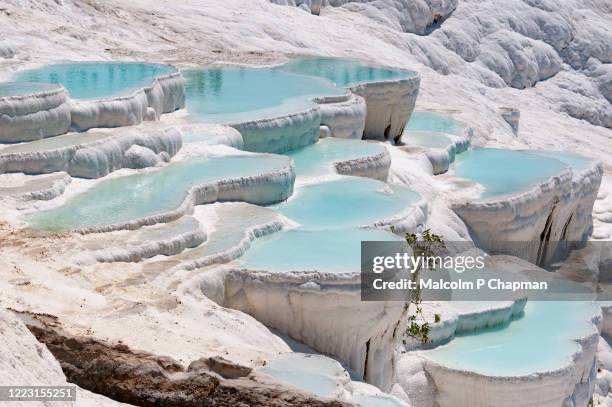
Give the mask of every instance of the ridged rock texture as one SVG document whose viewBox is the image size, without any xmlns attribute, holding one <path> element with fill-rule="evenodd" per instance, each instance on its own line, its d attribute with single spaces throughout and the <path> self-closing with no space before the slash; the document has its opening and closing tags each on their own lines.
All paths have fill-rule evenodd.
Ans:
<svg viewBox="0 0 612 407">
<path fill-rule="evenodd" d="M 19 142 L 35 140 L 62 134 L 68 131 L 70 124 L 70 106 L 67 93 L 63 87 L 59 86 L 57 88 L 24 95 L 10 96 L 0 96 L 0 142 Z"/>
</svg>

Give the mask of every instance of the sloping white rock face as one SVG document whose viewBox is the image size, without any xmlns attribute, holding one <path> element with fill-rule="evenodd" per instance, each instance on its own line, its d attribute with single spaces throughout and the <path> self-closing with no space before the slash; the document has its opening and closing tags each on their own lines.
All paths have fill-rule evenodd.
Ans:
<svg viewBox="0 0 612 407">
<path fill-rule="evenodd" d="M 159 130 L 153 129 L 134 129 L 123 132 L 88 143 L 69 145 L 51 150 L 0 154 L 0 173 L 19 172 L 30 174 L 41 174 L 61 171 L 65 171 L 74 177 L 91 178 L 99 178 L 121 168 L 141 168 L 147 164 L 156 164 L 160 161 L 167 161 L 164 157 L 168 158 L 174 156 L 182 146 L 181 133 L 171 127 Z M 148 160 L 143 156 L 143 152 L 148 157 L 155 155 L 159 160 Z M 141 146 L 140 152 L 130 149 L 134 146 Z"/>
<path fill-rule="evenodd" d="M 459 0 L 334 0 L 269 0 L 273 3 L 286 5 L 305 6 L 314 14 L 319 14 L 321 10 L 321 5 L 338 7 L 343 6 L 350 10 L 359 12 L 375 20 L 394 27 L 401 31 L 409 32 L 423 35 L 427 33 L 431 26 L 447 18 L 457 6 Z"/>
<path fill-rule="evenodd" d="M 420 84 L 420 77 L 416 75 L 408 78 L 392 81 L 371 82 L 359 84 L 351 87 L 351 91 L 365 99 L 367 107 L 367 113 L 365 126 L 363 134 L 363 139 L 386 140 L 392 140 L 399 141 L 406 125 L 415 106 Z"/>
<path fill-rule="evenodd" d="M 600 162 L 593 162 L 590 168 L 575 174 L 569 169 L 525 192 L 501 198 L 494 198 L 481 201 L 453 204 L 452 208 L 457 213 L 470 229 L 472 237 L 479 247 L 489 251 L 511 254 L 537 264 L 544 264 L 553 257 L 558 241 L 569 241 L 574 242 L 586 240 L 592 231 L 592 211 L 604 170 Z"/>
<path fill-rule="evenodd" d="M 71 385 L 66 379 L 58 362 L 49 351 L 46 346 L 38 342 L 21 320 L 11 313 L 0 308 L 0 336 L 3 345 L 0 349 L 0 382 L 4 386 L 12 385 L 17 386 L 64 386 Z M 81 389 L 77 387 L 76 402 L 68 401 L 40 402 L 35 404 L 47 407 L 58 406 L 62 407 L 83 406 L 128 406 Z"/>
<path fill-rule="evenodd" d="M 319 273 L 273 273 L 244 270 L 233 270 L 225 276 L 223 305 L 251 314 L 267 326 L 273 327 L 320 352 L 335 355 L 352 369 L 362 375 L 367 382 L 387 390 L 393 383 L 393 367 L 394 349 L 403 331 L 397 328 L 404 317 L 405 311 L 403 302 L 361 302 L 359 274 Z"/>
<path fill-rule="evenodd" d="M 150 86 L 139 90 L 127 96 L 97 100 L 71 100 L 71 127 L 78 131 L 85 131 L 92 128 L 129 126 L 138 124 L 146 120 L 158 120 L 162 113 L 169 113 L 185 107 L 185 80 L 180 72 L 170 74 L 157 77 Z"/>
<path fill-rule="evenodd" d="M 67 94 L 64 88 L 60 86 L 55 89 L 25 95 L 0 97 L 0 142 L 18 142 L 35 140 L 58 135 L 66 132 L 70 125 L 70 107 Z"/>
</svg>

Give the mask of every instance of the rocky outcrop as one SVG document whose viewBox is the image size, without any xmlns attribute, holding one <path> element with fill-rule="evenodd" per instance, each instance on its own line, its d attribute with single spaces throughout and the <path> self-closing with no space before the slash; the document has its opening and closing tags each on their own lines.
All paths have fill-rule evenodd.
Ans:
<svg viewBox="0 0 612 407">
<path fill-rule="evenodd" d="M 404 128 L 414 109 L 420 85 L 420 77 L 415 74 L 407 78 L 389 81 L 369 82 L 354 85 L 349 89 L 354 93 L 364 98 L 367 106 L 366 121 L 362 139 L 389 140 L 400 141 Z"/>
<path fill-rule="evenodd" d="M 57 322 L 45 317 L 38 316 L 27 325 L 37 339 L 47 347 L 59 362 L 69 381 L 91 391 L 121 402 L 141 406 L 210 406 L 229 407 L 258 405 L 275 407 L 294 406 L 312 407 L 319 406 L 340 407 L 346 405 L 342 402 L 320 399 L 274 380 L 247 367 L 238 365 L 221 357 L 214 357 L 195 360 L 186 368 L 171 358 L 133 350 L 122 344 L 111 345 L 91 338 L 74 336 L 62 331 Z"/>
</svg>

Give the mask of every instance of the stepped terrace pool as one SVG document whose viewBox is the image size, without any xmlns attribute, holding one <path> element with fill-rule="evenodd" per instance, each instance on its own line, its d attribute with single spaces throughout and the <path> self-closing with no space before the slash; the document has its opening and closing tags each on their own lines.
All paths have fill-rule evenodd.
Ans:
<svg viewBox="0 0 612 407">
<path fill-rule="evenodd" d="M 57 85 L 45 83 L 23 82 L 6 82 L 4 83 L 0 83 L 0 98 L 5 97 L 20 96 L 57 90 L 60 87 Z"/>
<path fill-rule="evenodd" d="M 228 67 L 192 70 L 187 70 L 183 72 L 187 82 L 186 88 L 187 108 L 195 120 L 219 123 L 235 123 L 277 117 L 307 110 L 315 106 L 314 98 L 320 96 L 344 95 L 345 90 L 335 87 L 330 81 L 320 78 L 294 74 L 271 69 L 241 68 Z"/>
<path fill-rule="evenodd" d="M 456 134 L 461 134 L 466 127 L 466 125 L 456 120 L 451 116 L 443 113 L 430 111 L 414 111 L 411 116 L 406 126 L 404 133 L 406 138 L 411 137 L 412 132 L 432 132 Z"/>
<path fill-rule="evenodd" d="M 147 63 L 113 62 L 72 62 L 49 65 L 16 73 L 13 80 L 21 82 L 25 81 L 60 84 L 66 88 L 73 99 L 100 99 L 127 95 L 141 88 L 150 86 L 156 77 L 170 74 L 178 71 L 174 67 L 167 65 Z"/>
<path fill-rule="evenodd" d="M 457 336 L 449 344 L 424 352 L 427 357 L 447 367 L 493 376 L 519 376 L 558 369 L 570 363 L 570 359 L 580 346 L 575 340 L 594 333 L 595 328 L 590 320 L 597 310 L 593 303 L 582 301 L 531 301 L 526 304 L 524 315 L 505 326 L 500 326 Z"/>
<path fill-rule="evenodd" d="M 382 153 L 385 149 L 384 145 L 378 143 L 347 139 L 326 138 L 320 140 L 316 143 L 286 154 L 294 160 L 296 168 L 296 174 L 299 176 L 308 177 L 325 175 L 334 172 L 333 165 L 334 162 L 349 160 L 376 155 Z"/>
<path fill-rule="evenodd" d="M 567 169 L 568 165 L 558 159 L 530 153 L 525 151 L 486 148 L 471 150 L 457 156 L 454 164 L 450 167 L 455 176 L 477 182 L 485 188 L 481 198 L 487 198 L 512 194 L 523 192 L 552 177 L 560 174 Z"/>
<path fill-rule="evenodd" d="M 402 238 L 387 231 L 382 230 L 358 228 L 360 226 L 399 214 L 421 199 L 417 193 L 403 188 L 390 188 L 382 182 L 365 178 L 351 177 L 344 177 L 340 180 L 304 186 L 298 189 L 291 199 L 275 207 L 279 212 L 300 225 L 298 228 L 274 234 L 257 240 L 241 260 L 245 268 L 277 272 L 311 270 L 339 272 L 358 272 L 361 266 L 360 261 L 361 241 L 402 241 Z M 294 248 L 305 248 L 298 251 Z"/>
<path fill-rule="evenodd" d="M 127 176 L 101 181 L 86 191 L 71 198 L 59 207 L 27 215 L 25 220 L 35 228 L 47 230 L 66 230 L 116 224 L 163 213 L 179 208 L 186 198 L 191 187 L 209 182 L 226 179 L 251 176 L 275 171 L 290 165 L 290 160 L 284 156 L 264 155 L 237 155 L 235 156 L 204 158 L 194 158 L 158 169 Z"/>
<path fill-rule="evenodd" d="M 359 83 L 383 81 L 394 80 L 415 76 L 415 72 L 379 66 L 356 60 L 331 58 L 301 58 L 295 59 L 277 68 L 277 70 L 299 74 L 310 75 L 328 79 L 337 85 L 343 87 L 350 87 Z"/>
</svg>

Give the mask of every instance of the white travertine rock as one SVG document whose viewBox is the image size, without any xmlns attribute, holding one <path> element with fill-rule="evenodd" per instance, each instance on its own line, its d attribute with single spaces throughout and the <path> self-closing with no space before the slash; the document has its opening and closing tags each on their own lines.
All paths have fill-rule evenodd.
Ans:
<svg viewBox="0 0 612 407">
<path fill-rule="evenodd" d="M 150 86 L 138 90 L 127 96 L 96 100 L 71 100 L 71 127 L 78 131 L 84 131 L 92 128 L 129 126 L 138 124 L 146 120 L 158 120 L 162 113 L 169 113 L 185 107 L 185 80 L 180 72 L 175 72 L 170 74 L 157 77 Z M 156 115 L 153 118 L 151 108 Z"/>
<path fill-rule="evenodd" d="M 404 302 L 361 302 L 359 274 L 307 272 L 273 273 L 245 270 L 232 270 L 225 275 L 224 285 L 225 289 L 222 305 L 248 313 L 268 326 L 273 327 L 320 352 L 334 355 L 349 367 L 364 377 L 367 382 L 387 391 L 394 382 L 393 361 L 395 347 L 403 331 L 397 328 L 405 317 Z"/>
<path fill-rule="evenodd" d="M 19 152 L 0 154 L 0 173 L 21 172 L 28 174 L 40 174 L 61 171 L 67 171 L 71 176 L 86 178 L 97 178 L 102 177 L 116 170 L 134 164 L 126 160 L 125 155 L 131 147 L 136 145 L 152 150 L 156 155 L 164 152 L 173 157 L 182 146 L 181 134 L 175 128 L 169 127 L 160 130 L 150 129 L 132 129 L 94 141 L 81 144 L 74 144 L 44 151 Z"/>
<path fill-rule="evenodd" d="M 518 134 L 520 117 L 520 110 L 515 108 L 507 107 L 500 107 L 499 111 L 502 117 L 510 126 L 514 134 Z"/>
<path fill-rule="evenodd" d="M 486 37 L 480 45 L 482 53 L 477 57 L 477 61 L 483 64 L 489 69 L 499 75 L 507 85 L 516 88 L 525 88 L 534 86 L 537 82 L 548 78 L 559 72 L 562 68 L 562 60 L 555 51 L 553 47 L 544 42 L 527 38 L 513 32 L 502 30 Z"/>
<path fill-rule="evenodd" d="M 366 102 L 363 97 L 350 93 L 352 94 L 334 97 L 322 97 L 314 99 L 319 105 L 321 113 L 321 126 L 326 126 L 330 132 L 330 136 L 338 138 L 362 139 L 365 127 L 367 108 Z"/>
<path fill-rule="evenodd" d="M 513 255 L 538 264 L 544 264 L 554 256 L 558 241 L 578 242 L 586 240 L 592 231 L 592 210 L 603 175 L 603 168 L 601 162 L 595 162 L 586 170 L 575 174 L 569 169 L 523 193 L 473 202 L 454 203 L 452 207 L 470 229 L 474 241 L 483 249 Z M 537 246 L 532 242 L 541 242 Z M 514 242 L 508 245 L 505 241 Z"/>
<path fill-rule="evenodd" d="M 375 20 L 382 20 L 389 25 L 396 26 L 399 30 L 424 35 L 434 25 L 447 18 L 457 6 L 459 0 L 335 0 L 269 0 L 273 3 L 282 5 L 305 6 L 314 14 L 319 15 L 322 6 L 333 6 L 338 7 L 343 6 L 350 10 L 358 11 Z"/>
<path fill-rule="evenodd" d="M 238 130 L 242 136 L 245 150 L 255 152 L 280 153 L 306 146 L 315 143 L 319 139 L 321 119 L 321 112 L 318 106 L 305 111 L 291 114 L 275 118 L 258 120 L 232 124 L 231 126 Z"/>
<path fill-rule="evenodd" d="M 137 145 L 132 145 L 125 153 L 123 159 L 123 167 L 126 168 L 140 169 L 155 166 L 167 160 L 164 160 L 157 154 L 152 150 L 148 148 Z"/>
<path fill-rule="evenodd" d="M 382 181 L 386 181 L 388 176 L 390 165 L 391 167 L 391 156 L 386 148 L 382 152 L 376 155 L 367 157 L 362 157 L 354 159 L 334 162 L 334 166 L 337 172 L 344 175 L 366 177 L 377 179 Z"/>
<path fill-rule="evenodd" d="M 365 127 L 363 135 L 363 139 L 386 140 L 392 140 L 399 141 L 406 125 L 414 109 L 421 79 L 417 74 L 410 77 L 393 81 L 368 82 L 352 86 L 350 90 L 354 93 L 364 98 L 367 106 L 367 111 Z"/>
<path fill-rule="evenodd" d="M 9 197 L 20 200 L 50 200 L 62 195 L 67 187 L 71 182 L 71 178 L 65 171 L 48 175 L 38 176 L 30 176 L 23 174 L 3 174 L 0 178 L 0 185 L 4 185 L 0 189 L 0 199 L 4 197 Z M 8 180 L 3 177 L 7 177 L 16 178 L 12 184 L 6 186 Z"/>
<path fill-rule="evenodd" d="M 19 96 L 0 96 L 0 142 L 19 142 L 35 140 L 58 135 L 65 133 L 70 125 L 70 107 L 67 93 L 63 87 L 59 86 L 55 89 L 47 90 Z"/>
</svg>

